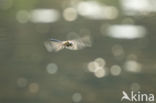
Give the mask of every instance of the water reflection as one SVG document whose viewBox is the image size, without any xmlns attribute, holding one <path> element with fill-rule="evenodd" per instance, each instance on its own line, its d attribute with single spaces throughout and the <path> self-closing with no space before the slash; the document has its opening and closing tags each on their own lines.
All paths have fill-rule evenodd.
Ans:
<svg viewBox="0 0 156 103">
<path fill-rule="evenodd" d="M 95 60 L 88 63 L 88 69 L 89 71 L 94 73 L 94 74 L 97 78 L 101 78 L 105 76 L 106 76 L 107 72 L 106 74 L 106 65 L 105 67 L 106 63 L 105 60 L 102 58 L 96 58 Z"/>
<path fill-rule="evenodd" d="M 108 36 L 115 38 L 124 39 L 130 39 L 143 38 L 146 34 L 146 30 L 143 26 L 131 25 L 113 25 L 109 27 L 107 31 L 108 32 Z"/>
<path fill-rule="evenodd" d="M 135 91 L 136 92 L 140 90 L 141 88 L 139 83 L 135 83 L 135 82 L 130 85 L 131 90 Z"/>
<path fill-rule="evenodd" d="M 29 21 L 30 17 L 31 16 L 29 12 L 25 10 L 21 10 L 17 12 L 16 17 L 16 18 L 19 23 L 27 23 Z"/>
<path fill-rule="evenodd" d="M 125 62 L 125 70 L 126 70 L 130 72 L 135 72 L 133 73 L 137 72 L 135 73 L 140 72 L 141 72 L 141 68 L 142 70 L 141 66 L 142 68 L 141 63 L 140 65 L 137 61 L 133 60 L 129 60 Z"/>
<path fill-rule="evenodd" d="M 17 81 L 17 85 L 21 88 L 23 88 L 27 86 L 28 84 L 28 82 L 26 78 L 18 78 Z"/>
<path fill-rule="evenodd" d="M 58 67 L 55 63 L 51 63 L 47 65 L 46 69 L 49 74 L 54 74 L 58 71 Z"/>
<path fill-rule="evenodd" d="M 72 99 L 74 103 L 78 103 L 78 102 L 82 101 L 82 97 L 80 93 L 74 93 L 72 97 Z"/>
<path fill-rule="evenodd" d="M 75 21 L 77 18 L 77 13 L 76 9 L 72 8 L 66 8 L 65 10 L 64 8 L 63 15 L 64 19 L 67 21 Z"/>
<path fill-rule="evenodd" d="M 31 11 L 31 21 L 35 23 L 49 23 L 56 22 L 59 18 L 60 15 L 58 11 L 54 9 L 38 9 Z"/>
<path fill-rule="evenodd" d="M 87 1 L 85 2 L 81 2 L 77 4 L 78 13 L 82 16 L 87 17 L 89 19 L 98 20 L 109 19 L 113 19 L 117 18 L 118 14 L 118 12 L 117 8 L 116 8 L 112 6 L 102 5 L 99 3 L 95 1 Z"/>
<path fill-rule="evenodd" d="M 54 9 L 36 9 L 31 11 L 23 10 L 19 10 L 16 15 L 16 18 L 19 23 L 27 23 L 28 21 L 32 21 L 34 23 L 52 23 L 58 21 L 60 17 L 60 15 L 58 11 Z"/>
<path fill-rule="evenodd" d="M 156 1 L 154 0 L 143 0 L 141 1 L 141 5 L 140 6 L 140 1 L 136 0 L 121 0 L 121 4 L 125 14 L 128 15 L 147 15 L 152 12 L 156 12 L 156 6 L 155 8 L 156 4 Z"/>
<path fill-rule="evenodd" d="M 120 75 L 121 71 L 121 67 L 118 65 L 113 65 L 110 69 L 111 73 L 113 76 L 117 76 Z"/>
<path fill-rule="evenodd" d="M 28 87 L 29 88 L 29 92 L 33 94 L 35 94 L 39 92 L 39 85 L 36 83 L 30 83 Z"/>
<path fill-rule="evenodd" d="M 118 60 L 122 60 L 124 58 L 125 54 L 124 48 L 120 45 L 118 44 L 116 44 L 112 46 L 112 52 L 114 57 Z"/>
</svg>

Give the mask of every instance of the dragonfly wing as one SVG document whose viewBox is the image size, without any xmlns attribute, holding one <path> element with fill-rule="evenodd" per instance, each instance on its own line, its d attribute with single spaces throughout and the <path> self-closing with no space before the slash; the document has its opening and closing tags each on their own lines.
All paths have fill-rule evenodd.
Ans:
<svg viewBox="0 0 156 103">
<path fill-rule="evenodd" d="M 90 47 L 91 45 L 91 41 L 89 36 L 86 36 L 81 38 L 69 41 L 73 44 L 71 47 L 66 47 L 67 49 L 74 50 L 78 50 L 82 49 L 86 47 Z"/>
<path fill-rule="evenodd" d="M 50 41 L 58 42 L 62 42 L 59 40 L 51 38 Z"/>
<path fill-rule="evenodd" d="M 56 52 L 61 50 L 65 47 L 62 45 L 62 42 L 56 42 L 50 41 L 46 41 L 44 44 L 48 52 L 54 52 L 52 51 Z"/>
</svg>

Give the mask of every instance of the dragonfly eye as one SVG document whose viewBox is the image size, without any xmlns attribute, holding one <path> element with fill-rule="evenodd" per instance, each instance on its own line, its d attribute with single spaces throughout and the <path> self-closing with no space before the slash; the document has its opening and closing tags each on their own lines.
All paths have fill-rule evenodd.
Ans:
<svg viewBox="0 0 156 103">
<path fill-rule="evenodd" d="M 67 42 L 64 44 L 68 47 L 72 46 L 73 44 L 71 42 Z"/>
<path fill-rule="evenodd" d="M 70 43 L 68 44 L 71 46 L 74 44 Z"/>
</svg>

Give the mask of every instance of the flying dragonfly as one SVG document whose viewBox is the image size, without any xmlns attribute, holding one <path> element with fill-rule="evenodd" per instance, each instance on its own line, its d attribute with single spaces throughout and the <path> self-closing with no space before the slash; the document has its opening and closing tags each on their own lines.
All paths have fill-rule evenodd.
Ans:
<svg viewBox="0 0 156 103">
<path fill-rule="evenodd" d="M 78 50 L 82 49 L 86 47 L 91 47 L 91 41 L 89 36 L 86 36 L 76 39 L 63 41 L 55 39 L 52 38 L 44 43 L 44 44 L 46 48 L 49 52 L 54 52 L 52 51 L 57 52 L 65 48 L 71 50 Z"/>
</svg>

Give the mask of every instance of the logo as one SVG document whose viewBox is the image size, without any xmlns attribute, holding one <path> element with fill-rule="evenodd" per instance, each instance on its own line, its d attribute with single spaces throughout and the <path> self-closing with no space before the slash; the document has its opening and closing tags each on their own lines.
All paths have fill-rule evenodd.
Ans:
<svg viewBox="0 0 156 103">
<path fill-rule="evenodd" d="M 131 92 L 129 96 L 125 91 L 122 91 L 123 97 L 122 95 L 121 101 L 127 100 L 128 101 L 137 102 L 141 102 L 145 101 L 149 102 L 153 102 L 155 98 L 154 99 L 154 94 L 150 93 L 150 94 L 141 93 L 140 91 L 136 92 L 132 91 Z"/>
</svg>

